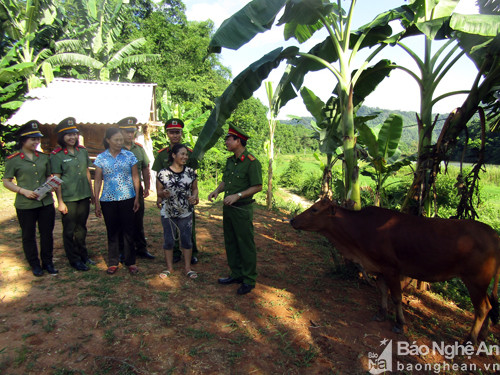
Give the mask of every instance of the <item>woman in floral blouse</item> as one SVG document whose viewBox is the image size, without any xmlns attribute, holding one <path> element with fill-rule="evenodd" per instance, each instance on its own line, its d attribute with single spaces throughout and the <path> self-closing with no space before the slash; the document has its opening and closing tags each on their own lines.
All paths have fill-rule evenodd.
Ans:
<svg viewBox="0 0 500 375">
<path fill-rule="evenodd" d="M 133 243 L 134 223 L 134 214 L 139 208 L 138 196 L 140 183 L 137 167 L 137 159 L 132 152 L 122 149 L 124 141 L 121 131 L 117 128 L 107 128 L 103 142 L 106 150 L 98 155 L 94 163 L 95 167 L 94 192 L 95 198 L 99 197 L 103 185 L 102 194 L 96 201 L 95 212 L 97 217 L 104 216 L 107 231 L 108 245 L 108 274 L 113 274 L 117 271 L 119 263 L 119 238 L 122 231 L 124 238 L 124 262 L 131 274 L 136 274 L 138 271 Z"/>
<path fill-rule="evenodd" d="M 190 278 L 197 278 L 197 273 L 191 269 L 192 241 L 192 222 L 194 205 L 198 202 L 197 174 L 192 168 L 185 166 L 188 159 L 188 151 L 186 146 L 182 144 L 177 144 L 172 147 L 170 155 L 170 167 L 160 170 L 157 177 L 157 192 L 165 192 L 167 197 L 164 201 L 162 197 L 158 197 L 157 202 L 158 207 L 161 208 L 161 219 L 163 227 L 164 237 L 164 246 L 167 268 L 159 276 L 163 278 L 168 277 L 173 271 L 173 250 L 174 240 L 179 232 L 180 238 L 180 246 L 182 250 L 184 259 L 186 275 Z"/>
</svg>

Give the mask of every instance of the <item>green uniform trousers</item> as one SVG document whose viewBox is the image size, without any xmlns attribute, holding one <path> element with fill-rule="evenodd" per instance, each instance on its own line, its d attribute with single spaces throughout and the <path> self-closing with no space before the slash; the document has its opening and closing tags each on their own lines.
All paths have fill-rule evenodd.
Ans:
<svg viewBox="0 0 500 375">
<path fill-rule="evenodd" d="M 86 245 L 87 227 L 87 220 L 89 216 L 90 206 L 90 198 L 86 198 L 81 200 L 69 202 L 65 202 L 69 213 L 62 215 L 63 235 L 63 240 L 65 252 L 70 264 L 74 264 L 79 261 L 86 262 L 89 257 Z"/>
<path fill-rule="evenodd" d="M 223 225 L 225 246 L 228 264 L 231 270 L 231 278 L 242 278 L 244 283 L 251 285 L 255 285 L 257 276 L 256 265 L 257 259 L 254 238 L 253 215 L 253 205 L 250 204 L 239 207 L 227 206 L 223 206 Z"/>
</svg>

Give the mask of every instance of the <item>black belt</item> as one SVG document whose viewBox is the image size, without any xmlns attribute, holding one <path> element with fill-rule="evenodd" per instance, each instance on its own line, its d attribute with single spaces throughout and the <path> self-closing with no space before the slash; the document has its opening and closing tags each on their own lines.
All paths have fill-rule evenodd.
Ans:
<svg viewBox="0 0 500 375">
<path fill-rule="evenodd" d="M 236 202 L 232 204 L 232 206 L 239 207 L 245 206 L 249 204 L 251 204 L 255 202 L 255 199 L 251 199 L 253 200 L 242 202 Z"/>
</svg>

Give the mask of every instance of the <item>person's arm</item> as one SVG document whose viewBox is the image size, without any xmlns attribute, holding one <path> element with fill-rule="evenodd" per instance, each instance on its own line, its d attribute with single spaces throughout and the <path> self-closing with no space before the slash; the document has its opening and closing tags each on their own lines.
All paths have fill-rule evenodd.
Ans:
<svg viewBox="0 0 500 375">
<path fill-rule="evenodd" d="M 164 188 L 162 183 L 161 183 L 157 178 L 156 183 L 157 198 L 156 203 L 157 207 L 160 208 L 162 207 L 163 197 L 163 193 L 162 193 Z"/>
<path fill-rule="evenodd" d="M 144 198 L 147 198 L 149 196 L 150 186 L 150 175 L 151 177 L 149 165 L 148 163 L 143 169 L 142 167 L 142 176 L 144 183 L 144 190 L 143 194 Z"/>
<path fill-rule="evenodd" d="M 58 211 L 62 214 L 64 215 L 68 213 L 68 210 L 66 205 L 63 200 L 62 195 L 62 186 L 60 185 L 56 188 L 55 192 L 57 197 L 58 205 Z M 54 177 L 55 176 L 59 178 L 61 177 L 61 174 L 59 173 L 54 173 Z"/>
<path fill-rule="evenodd" d="M 38 193 L 37 195 L 34 191 L 22 188 L 14 183 L 12 178 L 4 178 L 2 179 L 4 187 L 11 191 L 22 195 L 29 199 L 37 199 L 38 197 Z"/>
<path fill-rule="evenodd" d="M 233 194 L 226 197 L 225 196 L 224 203 L 226 205 L 231 205 L 238 201 L 238 200 L 242 198 L 249 197 L 261 191 L 262 189 L 262 185 L 255 185 L 250 187 L 243 191 L 239 192 L 242 195 L 240 196 L 237 194 Z"/>
<path fill-rule="evenodd" d="M 86 172 L 87 174 L 87 178 L 89 185 L 91 193 L 91 203 L 94 204 L 95 204 L 95 198 L 94 191 L 92 186 L 92 182 L 90 170 L 88 167 Z"/>
<path fill-rule="evenodd" d="M 216 189 L 209 194 L 208 199 L 211 203 L 212 202 L 214 198 L 215 200 L 219 194 L 223 191 L 224 191 L 225 184 L 223 180 Z"/>
<path fill-rule="evenodd" d="M 195 205 L 199 203 L 199 199 L 198 194 L 199 194 L 197 180 L 194 180 L 192 184 L 192 194 L 188 199 L 189 203 L 193 205 Z"/>
<path fill-rule="evenodd" d="M 139 199 L 140 181 L 139 177 L 137 164 L 136 164 L 132 166 L 132 177 L 135 194 L 134 204 L 133 211 L 136 212 L 139 210 L 140 206 Z"/>
<path fill-rule="evenodd" d="M 94 185 L 95 208 L 95 213 L 96 217 L 101 217 L 102 215 L 99 197 L 102 185 L 103 179 L 103 173 L 101 168 L 96 166 L 95 170 Z"/>
</svg>

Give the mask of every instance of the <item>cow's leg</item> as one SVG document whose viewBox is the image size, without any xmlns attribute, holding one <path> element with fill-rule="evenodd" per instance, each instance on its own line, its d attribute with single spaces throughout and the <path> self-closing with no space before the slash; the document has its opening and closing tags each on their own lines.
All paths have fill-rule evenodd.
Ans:
<svg viewBox="0 0 500 375">
<path fill-rule="evenodd" d="M 471 341 L 473 345 L 477 344 L 479 335 L 486 336 L 488 325 L 488 314 L 491 308 L 491 306 L 487 294 L 488 283 L 478 281 L 482 280 L 477 280 L 463 279 L 464 283 L 468 289 L 475 313 L 472 326 L 466 341 Z"/>
<path fill-rule="evenodd" d="M 397 333 L 403 333 L 403 328 L 405 324 L 405 319 L 403 314 L 402 303 L 402 293 L 401 288 L 400 275 L 393 275 L 389 276 L 385 276 L 386 282 L 391 294 L 391 297 L 396 309 L 396 323 L 394 327 L 393 326 L 393 331 Z"/>
<path fill-rule="evenodd" d="M 387 285 L 384 278 L 380 275 L 378 275 L 376 280 L 376 284 L 381 294 L 381 302 L 378 313 L 374 315 L 372 319 L 378 321 L 384 321 L 387 319 L 388 311 L 388 290 Z"/>
</svg>

